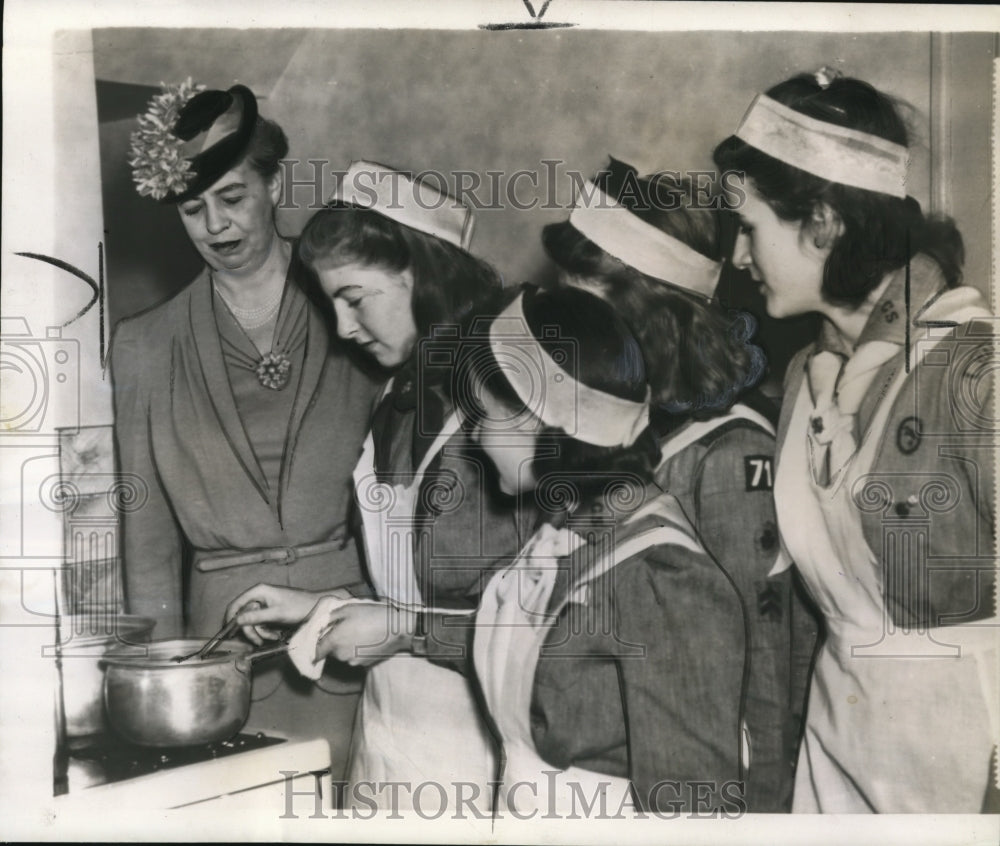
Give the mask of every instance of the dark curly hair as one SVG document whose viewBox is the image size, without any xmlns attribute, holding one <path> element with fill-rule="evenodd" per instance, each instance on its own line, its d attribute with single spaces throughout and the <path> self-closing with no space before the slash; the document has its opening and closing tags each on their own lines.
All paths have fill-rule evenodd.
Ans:
<svg viewBox="0 0 1000 846">
<path fill-rule="evenodd" d="M 827 301 L 854 309 L 879 285 L 887 273 L 903 267 L 918 251 L 927 254 L 939 264 L 949 287 L 959 284 L 964 257 L 963 240 L 952 219 L 925 216 L 918 202 L 911 197 L 901 198 L 831 182 L 775 159 L 733 135 L 719 144 L 713 154 L 719 171 L 744 173 L 779 218 L 806 225 L 818 204 L 825 203 L 839 215 L 844 228 L 825 263 L 822 292 Z M 899 103 L 862 80 L 839 77 L 824 88 L 812 74 L 800 74 L 767 90 L 767 96 L 811 118 L 874 135 L 908 148 L 909 136 Z"/>
<path fill-rule="evenodd" d="M 654 408 L 668 415 L 714 416 L 729 409 L 741 393 L 754 385 L 762 376 L 767 363 L 763 351 L 749 343 L 757 324 L 749 314 L 721 309 L 719 305 L 638 271 L 601 249 L 568 222 L 546 225 L 542 235 L 544 249 L 553 262 L 567 274 L 598 282 L 603 294 L 623 318 L 638 340 L 647 364 Z M 677 239 L 715 262 L 721 259 L 718 211 L 694 203 L 691 181 L 673 174 L 660 173 L 640 178 L 633 167 L 612 158 L 610 166 L 594 182 L 643 221 Z"/>
<path fill-rule="evenodd" d="M 522 287 L 525 318 L 533 335 L 551 350 L 564 349 L 574 364 L 566 366 L 580 382 L 592 388 L 634 402 L 644 401 L 647 392 L 646 371 L 638 342 L 610 305 L 591 293 L 571 287 L 542 291 L 526 284 Z M 532 469 L 541 485 L 569 484 L 579 496 L 586 497 L 608 486 L 608 479 L 633 479 L 642 484 L 650 483 L 659 457 L 658 444 L 651 428 L 647 426 L 633 444 L 623 447 L 602 447 L 585 442 L 555 427 L 545 426 L 539 434 Z M 467 358 L 461 378 L 466 384 L 485 387 L 518 414 L 530 411 L 515 391 L 492 352 Z M 462 390 L 462 397 L 474 398 L 475 390 Z M 469 409 L 472 415 L 482 414 L 481 408 Z"/>
<path fill-rule="evenodd" d="M 428 338 L 435 326 L 457 326 L 464 332 L 477 316 L 496 313 L 502 296 L 503 287 L 499 275 L 489 264 L 455 245 L 397 222 L 375 211 L 337 202 L 317 212 L 307 223 L 301 234 L 298 248 L 301 259 L 311 271 L 354 263 L 380 267 L 395 273 L 410 270 L 414 283 L 411 303 L 414 320 L 421 338 Z"/>
</svg>

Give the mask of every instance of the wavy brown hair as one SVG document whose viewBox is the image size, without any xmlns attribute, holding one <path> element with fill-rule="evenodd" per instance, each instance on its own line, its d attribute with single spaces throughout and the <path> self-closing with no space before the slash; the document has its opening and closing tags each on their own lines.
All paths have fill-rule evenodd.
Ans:
<svg viewBox="0 0 1000 846">
<path fill-rule="evenodd" d="M 542 235 L 544 250 L 556 265 L 567 274 L 595 282 L 638 339 L 646 362 L 654 409 L 664 414 L 709 417 L 727 411 L 739 396 L 761 378 L 767 363 L 762 350 L 749 342 L 757 325 L 749 314 L 724 309 L 716 303 L 641 272 L 603 250 L 568 222 L 546 225 Z M 678 239 L 714 262 L 721 259 L 718 211 L 693 202 L 694 190 L 690 180 L 666 172 L 639 178 L 636 169 L 612 158 L 610 166 L 594 182 L 643 221 Z"/>
<path fill-rule="evenodd" d="M 420 338 L 427 338 L 435 326 L 457 326 L 465 329 L 476 316 L 496 313 L 502 296 L 502 282 L 496 271 L 487 263 L 455 245 L 397 222 L 372 210 L 337 203 L 317 212 L 304 227 L 299 242 L 299 255 L 308 268 L 315 272 L 318 268 L 339 267 L 353 263 L 383 268 L 395 274 L 409 269 L 414 279 L 411 306 Z"/>
</svg>

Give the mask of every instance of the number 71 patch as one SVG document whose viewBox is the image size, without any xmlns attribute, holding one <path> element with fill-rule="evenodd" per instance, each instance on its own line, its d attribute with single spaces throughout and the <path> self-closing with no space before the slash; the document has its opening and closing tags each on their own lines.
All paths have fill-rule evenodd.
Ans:
<svg viewBox="0 0 1000 846">
<path fill-rule="evenodd" d="M 746 492 L 757 491 L 773 491 L 773 457 L 765 455 L 744 456 Z"/>
</svg>

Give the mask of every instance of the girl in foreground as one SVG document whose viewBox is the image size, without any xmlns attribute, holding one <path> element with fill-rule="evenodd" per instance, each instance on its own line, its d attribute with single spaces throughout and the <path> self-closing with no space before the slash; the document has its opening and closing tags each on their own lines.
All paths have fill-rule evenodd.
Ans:
<svg viewBox="0 0 1000 846">
<path fill-rule="evenodd" d="M 383 638 L 390 649 L 407 650 L 422 639 L 434 641 L 439 652 L 450 638 L 468 657 L 468 635 L 474 631 L 471 655 L 487 712 L 502 743 L 505 761 L 498 802 L 509 810 L 570 809 L 602 792 L 610 815 L 627 806 L 673 814 L 695 807 L 740 809 L 740 712 L 745 643 L 740 596 L 724 570 L 706 553 L 676 500 L 658 490 L 652 480 L 659 453 L 649 422 L 649 394 L 639 345 L 608 305 L 587 292 L 570 288 L 541 294 L 528 287 L 488 327 L 489 347 L 470 359 L 472 393 L 480 410 L 475 436 L 496 469 L 501 490 L 542 513 L 539 528 L 510 566 L 495 574 L 484 591 L 473 629 L 442 625 L 442 617 L 400 609 L 400 632 Z M 350 659 L 357 645 L 335 611 L 317 653 Z"/>
</svg>

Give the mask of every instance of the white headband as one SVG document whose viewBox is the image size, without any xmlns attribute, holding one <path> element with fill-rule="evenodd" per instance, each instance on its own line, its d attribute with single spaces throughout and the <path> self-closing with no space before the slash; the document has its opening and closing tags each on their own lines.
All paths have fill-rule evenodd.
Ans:
<svg viewBox="0 0 1000 846">
<path fill-rule="evenodd" d="M 558 364 L 531 332 L 523 311 L 522 293 L 491 323 L 489 335 L 492 352 L 503 373 L 529 412 L 549 426 L 561 429 L 575 439 L 601 447 L 629 447 L 649 424 L 649 389 L 645 402 L 633 402 L 589 387 L 576 379 Z"/>
<path fill-rule="evenodd" d="M 736 133 L 737 137 L 772 157 L 817 176 L 838 183 L 902 198 L 906 197 L 906 175 L 909 153 L 906 147 L 874 135 L 843 127 L 809 117 L 762 94 L 756 97 Z"/>
<path fill-rule="evenodd" d="M 570 224 L 604 251 L 642 273 L 709 298 L 713 296 L 721 273 L 722 262 L 714 262 L 686 244 L 644 221 L 623 206 L 613 200 L 592 182 L 587 182 L 594 192 L 590 197 L 597 202 L 587 203 L 582 193 L 569 218 Z"/>
<path fill-rule="evenodd" d="M 356 206 L 373 210 L 395 221 L 468 250 L 471 241 L 474 220 L 470 209 L 423 180 L 415 180 L 405 174 L 386 166 L 365 161 L 356 161 L 351 164 L 330 200 L 349 203 Z"/>
</svg>

